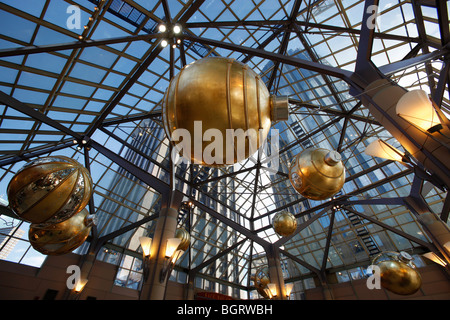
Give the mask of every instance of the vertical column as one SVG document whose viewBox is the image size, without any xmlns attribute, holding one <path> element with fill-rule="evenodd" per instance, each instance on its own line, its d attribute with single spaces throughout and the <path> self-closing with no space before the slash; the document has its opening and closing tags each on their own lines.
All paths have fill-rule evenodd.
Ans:
<svg viewBox="0 0 450 320">
<path fill-rule="evenodd" d="M 377 121 L 385 127 L 402 145 L 409 153 L 427 169 L 434 173 L 448 186 L 450 186 L 450 161 L 448 161 L 450 154 L 448 147 L 450 140 L 447 136 L 449 135 L 448 122 L 443 126 L 443 135 L 436 133 L 427 134 L 412 124 L 400 117 L 396 112 L 396 106 L 401 97 L 408 92 L 405 89 L 397 85 L 386 79 L 381 79 L 373 82 L 365 89 L 365 93 L 372 101 L 362 96 L 362 101 L 368 108 Z"/>
<path fill-rule="evenodd" d="M 194 300 L 195 296 L 194 285 L 195 277 L 196 273 L 193 273 L 189 272 L 188 277 L 188 282 L 185 287 L 185 299 L 188 300 Z"/>
<path fill-rule="evenodd" d="M 176 232 L 178 213 L 177 209 L 181 200 L 179 192 L 175 191 L 171 196 L 171 206 L 162 208 L 159 215 L 151 245 L 151 256 L 148 262 L 148 277 L 143 284 L 140 294 L 140 300 L 164 300 L 167 283 L 167 278 L 163 281 L 160 280 L 161 272 L 164 266 L 165 258 L 165 252 L 167 239 L 174 237 Z"/>
<path fill-rule="evenodd" d="M 413 124 L 405 120 L 396 113 L 396 107 L 398 102 L 407 92 L 405 89 L 386 79 L 375 80 L 365 90 L 366 97 L 362 98 L 363 103 L 368 107 L 371 113 L 402 145 L 412 156 L 428 170 L 435 174 L 448 187 L 450 187 L 450 154 L 449 147 L 450 143 L 449 132 L 449 122 L 444 115 L 442 134 L 437 132 L 431 133 L 426 133 Z M 416 214 L 424 229 L 444 256 L 449 263 L 450 261 L 449 250 L 446 245 L 450 237 L 450 231 L 447 226 L 430 212 L 423 199 L 411 196 L 405 199 L 407 207 Z"/>
<path fill-rule="evenodd" d="M 266 249 L 266 254 L 268 262 L 269 274 L 270 282 L 275 284 L 277 289 L 277 297 L 274 299 L 281 300 L 287 300 L 283 274 L 280 261 L 280 254 L 278 248 L 272 245 L 268 245 Z"/>
</svg>

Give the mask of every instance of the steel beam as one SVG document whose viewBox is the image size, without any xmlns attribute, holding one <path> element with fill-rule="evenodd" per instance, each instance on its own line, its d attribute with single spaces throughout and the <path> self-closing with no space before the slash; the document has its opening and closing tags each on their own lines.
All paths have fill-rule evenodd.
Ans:
<svg viewBox="0 0 450 320">
<path fill-rule="evenodd" d="M 268 27 L 273 28 L 278 27 L 280 31 L 285 30 L 289 30 L 294 31 L 295 25 L 301 27 L 308 27 L 311 29 L 316 29 L 334 31 L 337 33 L 345 33 L 357 35 L 361 35 L 361 30 L 356 29 L 324 24 L 300 21 L 294 21 L 294 25 L 291 25 L 290 20 L 272 20 L 268 21 L 262 20 L 249 20 L 247 21 L 222 21 L 200 22 L 190 22 L 185 24 L 186 28 L 210 28 L 233 27 L 244 27 L 248 26 L 263 27 Z M 415 37 L 410 37 L 406 36 L 383 33 L 374 32 L 374 38 L 392 40 L 403 41 L 409 43 L 420 43 L 420 39 Z M 310 32 L 303 30 L 301 32 L 306 34 Z"/>
<path fill-rule="evenodd" d="M 204 211 L 231 228 L 238 232 L 257 243 L 265 248 L 271 244 L 265 240 L 261 238 L 255 233 L 236 222 L 213 210 L 209 207 L 198 201 L 193 199 L 191 199 L 195 206 L 201 210 Z"/>
<path fill-rule="evenodd" d="M 244 239 L 234 244 L 226 249 L 221 251 L 217 254 L 211 258 L 205 261 L 193 268 L 189 270 L 189 274 L 191 274 L 191 273 L 195 275 L 197 273 L 202 269 L 208 265 L 215 261 L 221 257 L 227 254 L 241 245 L 246 241 L 249 239 L 245 238 Z"/>
<path fill-rule="evenodd" d="M 129 78 L 127 82 L 120 90 L 106 108 L 103 110 L 101 115 L 97 118 L 92 126 L 88 130 L 86 135 L 91 136 L 101 125 L 108 115 L 115 107 L 139 78 L 147 69 L 154 60 L 158 57 L 160 53 L 163 49 L 161 46 L 155 46 L 144 62 L 141 63 L 139 67 L 133 75 Z M 183 24 L 185 22 L 195 13 L 201 4 L 203 4 L 204 0 L 197 0 L 192 4 L 179 20 L 179 23 Z"/>
<path fill-rule="evenodd" d="M 169 194 L 171 190 L 169 185 L 163 181 L 155 177 L 146 171 L 142 169 L 120 156 L 109 149 L 103 145 L 93 140 L 90 140 L 90 146 L 123 168 L 131 174 L 141 181 L 154 189 L 161 194 Z"/>
<path fill-rule="evenodd" d="M 410 235 L 402 231 L 388 225 L 372 217 L 366 215 L 346 206 L 342 208 L 356 215 L 377 225 L 378 225 L 383 228 L 399 235 L 424 247 L 429 249 L 431 251 L 435 251 L 435 249 L 433 245 L 420 239 Z"/>
<path fill-rule="evenodd" d="M 110 119 L 106 120 L 102 123 L 101 127 L 103 127 L 120 124 L 130 122 L 139 121 L 147 119 L 151 119 L 156 118 L 161 116 L 161 111 L 152 111 L 147 113 L 143 114 L 127 116 L 125 117 L 121 117 L 117 119 Z"/>
<path fill-rule="evenodd" d="M 46 124 L 74 138 L 80 140 L 84 137 L 78 133 L 71 130 L 57 121 L 50 118 L 41 112 L 40 112 L 26 104 L 12 97 L 1 91 L 0 92 L 0 103 L 4 104 L 16 110 L 25 114 L 38 121 Z"/>
<path fill-rule="evenodd" d="M 158 39 L 164 36 L 161 34 L 147 34 L 143 35 L 139 35 L 120 37 L 111 38 L 98 40 L 86 40 L 66 43 L 58 44 L 36 46 L 32 46 L 9 49 L 4 49 L 0 50 L 0 57 L 6 57 L 32 54 L 53 52 L 65 50 L 69 50 L 86 48 L 91 47 L 100 47 L 106 45 L 128 42 L 141 41 L 147 41 L 153 39 Z"/>
<path fill-rule="evenodd" d="M 330 223 L 329 223 L 327 235 L 325 248 L 324 250 L 324 254 L 322 262 L 321 269 L 320 269 L 322 273 L 325 272 L 327 261 L 329 253 L 329 250 L 331 242 L 332 233 L 334 225 L 335 214 L 335 210 L 332 210 L 331 214 Z"/>
<path fill-rule="evenodd" d="M 308 263 L 293 255 L 285 250 L 279 249 L 279 252 L 286 256 L 295 262 L 298 263 L 304 267 L 308 269 L 316 274 L 320 277 L 320 270 L 316 268 Z"/>
<path fill-rule="evenodd" d="M 297 226 L 297 228 L 294 233 L 288 236 L 283 237 L 278 240 L 274 243 L 274 246 L 279 247 L 283 245 L 288 241 L 294 237 L 303 230 L 318 219 L 327 212 L 329 211 L 331 205 L 329 202 L 326 207 L 312 217 L 311 217 L 307 220 L 301 224 Z"/>
<path fill-rule="evenodd" d="M 439 78 L 436 89 L 434 91 L 433 97 L 432 97 L 437 106 L 441 106 L 444 95 L 446 84 L 450 84 L 450 60 L 446 60 L 441 70 Z M 449 100 L 450 98 L 450 93 L 449 95 Z"/>
<path fill-rule="evenodd" d="M 355 81 L 351 80 L 352 72 L 319 63 L 284 55 L 263 50 L 221 41 L 199 37 L 192 35 L 184 35 L 183 37 L 188 40 L 200 43 L 246 54 L 256 56 L 276 62 L 276 61 L 297 67 L 339 78 L 353 85 Z"/>
<path fill-rule="evenodd" d="M 37 157 L 57 151 L 66 148 L 70 147 L 74 145 L 73 139 L 68 139 L 58 143 L 58 144 L 53 146 L 47 147 L 41 149 L 29 150 L 21 154 L 0 160 L 0 167 L 2 167 L 13 164 L 20 161 L 26 161 L 32 158 Z"/>
<path fill-rule="evenodd" d="M 409 59 L 402 60 L 385 65 L 379 67 L 380 72 L 384 74 L 385 76 L 389 76 L 393 74 L 415 66 L 424 63 L 437 59 L 449 53 L 448 46 L 440 50 L 436 50 L 427 54 L 423 54 Z"/>
</svg>

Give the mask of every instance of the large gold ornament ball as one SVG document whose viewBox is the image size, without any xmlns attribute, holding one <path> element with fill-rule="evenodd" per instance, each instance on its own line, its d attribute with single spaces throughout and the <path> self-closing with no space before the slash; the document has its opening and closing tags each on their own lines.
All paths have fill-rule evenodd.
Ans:
<svg viewBox="0 0 450 320">
<path fill-rule="evenodd" d="M 29 237 L 30 243 L 35 250 L 47 255 L 61 255 L 71 252 L 80 246 L 87 238 L 94 222 L 87 209 L 85 208 L 80 212 L 65 221 L 55 224 L 31 224 L 29 230 Z"/>
<path fill-rule="evenodd" d="M 384 252 L 374 258 L 373 264 L 379 267 L 380 269 L 381 286 L 394 293 L 401 295 L 412 295 L 420 289 L 422 282 L 420 274 L 415 267 L 411 260 L 411 258 L 407 253 L 403 252 L 398 253 L 394 252 Z"/>
<path fill-rule="evenodd" d="M 92 194 L 92 180 L 88 170 L 75 160 L 64 156 L 52 156 L 38 159 L 27 164 L 16 173 L 8 184 L 7 190 L 9 205 L 13 212 L 22 219 L 31 223 L 47 223 L 52 224 L 61 222 L 71 217 L 83 209 L 87 204 Z"/>
<path fill-rule="evenodd" d="M 289 212 L 285 211 L 281 211 L 281 212 L 276 213 L 272 221 L 272 225 L 276 233 L 280 235 L 281 236 L 288 236 L 295 232 L 295 231 L 297 227 L 297 220 L 293 214 Z"/>
<path fill-rule="evenodd" d="M 289 172 L 289 178 L 291 183 L 295 190 L 305 197 L 314 200 L 324 200 L 331 197 L 340 191 L 345 182 L 345 168 L 342 162 L 340 154 L 335 151 L 322 148 L 310 148 L 303 151 L 296 156 L 291 164 Z"/>
<path fill-rule="evenodd" d="M 177 249 L 180 250 L 186 251 L 188 248 L 190 244 L 190 234 L 183 228 L 177 228 L 175 234 L 175 238 L 179 238 L 181 241 Z"/>
<path fill-rule="evenodd" d="M 266 139 L 270 129 L 272 121 L 284 120 L 288 119 L 288 97 L 281 97 L 271 96 L 261 77 L 246 65 L 231 58 L 217 57 L 208 57 L 196 61 L 182 68 L 178 74 L 173 77 L 165 93 L 163 105 L 163 116 L 165 131 L 178 152 L 186 159 L 193 163 L 213 167 L 224 167 L 244 160 L 256 152 Z"/>
<path fill-rule="evenodd" d="M 268 284 L 269 282 L 270 284 L 269 272 L 269 268 L 266 266 L 262 266 L 256 270 L 255 275 L 253 279 L 255 287 L 258 293 L 265 298 L 268 298 L 268 296 L 264 289 L 266 289 Z"/>
</svg>

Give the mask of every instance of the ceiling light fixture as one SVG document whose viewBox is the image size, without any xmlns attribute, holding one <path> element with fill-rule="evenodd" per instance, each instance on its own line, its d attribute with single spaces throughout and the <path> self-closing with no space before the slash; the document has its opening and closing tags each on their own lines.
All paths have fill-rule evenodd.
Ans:
<svg viewBox="0 0 450 320">
<path fill-rule="evenodd" d="M 164 24 L 160 24 L 162 25 L 159 25 L 158 30 L 163 33 L 164 31 L 165 33 L 167 29 L 165 25 Z"/>
<path fill-rule="evenodd" d="M 405 154 L 401 152 L 397 149 L 384 141 L 380 139 L 376 139 L 367 146 L 364 153 L 370 156 L 402 162 L 409 162 L 409 159 L 405 155 Z"/>
<path fill-rule="evenodd" d="M 443 129 L 440 118 L 436 110 L 436 108 L 433 102 L 425 91 L 420 89 L 410 91 L 403 95 L 399 100 L 396 106 L 396 113 L 402 118 L 425 132 L 432 133 L 437 132 Z"/>
<path fill-rule="evenodd" d="M 174 25 L 173 28 L 173 32 L 176 34 L 180 33 L 182 29 L 181 28 L 179 25 Z"/>
</svg>

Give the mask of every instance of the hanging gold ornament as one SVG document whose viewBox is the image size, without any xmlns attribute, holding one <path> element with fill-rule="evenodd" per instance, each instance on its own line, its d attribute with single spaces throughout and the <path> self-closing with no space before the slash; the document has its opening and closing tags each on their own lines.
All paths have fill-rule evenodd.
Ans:
<svg viewBox="0 0 450 320">
<path fill-rule="evenodd" d="M 331 197 L 341 190 L 345 182 L 345 169 L 339 153 L 335 151 L 331 151 L 323 148 L 309 148 L 296 155 L 291 164 L 289 172 L 289 178 L 291 183 L 295 190 L 305 197 L 314 200 L 324 200 Z"/>
<path fill-rule="evenodd" d="M 373 259 L 372 264 L 379 267 L 380 269 L 381 286 L 394 293 L 401 295 L 412 295 L 420 289 L 422 282 L 420 274 L 412 261 L 412 257 L 404 251 L 399 253 L 395 252 L 387 251 L 378 255 Z"/>
<path fill-rule="evenodd" d="M 270 282 L 269 273 L 269 268 L 266 266 L 262 266 L 256 270 L 254 277 L 253 276 L 254 285 L 258 293 L 265 298 L 269 298 L 269 297 L 265 290 Z"/>
<path fill-rule="evenodd" d="M 52 224 L 61 222 L 69 218 L 83 209 L 87 204 L 92 194 L 92 180 L 87 169 L 75 160 L 64 156 L 51 156 L 37 159 L 27 164 L 16 173 L 8 185 L 7 190 L 9 205 L 13 212 L 22 219 L 31 223 L 47 223 Z"/>
<path fill-rule="evenodd" d="M 272 221 L 272 225 L 276 233 L 280 235 L 281 236 L 288 236 L 295 232 L 295 231 L 297 227 L 297 220 L 294 215 L 289 212 L 285 211 L 281 211 L 277 213 L 276 213 Z"/>
<path fill-rule="evenodd" d="M 86 208 L 68 219 L 62 222 L 54 224 L 31 224 L 29 230 L 29 237 L 30 243 L 35 250 L 47 255 L 61 255 L 71 252 L 80 246 L 87 238 L 94 223 L 94 218 L 88 215 L 89 213 Z"/>
<path fill-rule="evenodd" d="M 190 244 L 190 234 L 183 228 L 177 228 L 175 234 L 175 238 L 178 238 L 182 240 L 178 246 L 177 250 L 181 250 L 186 251 L 188 248 Z"/>
<path fill-rule="evenodd" d="M 215 57 L 208 57 L 196 61 L 184 67 L 177 75 L 173 77 L 165 93 L 163 104 L 163 117 L 165 130 L 169 138 L 184 158 L 191 162 L 202 165 L 214 167 L 224 167 L 244 160 L 257 151 L 268 135 L 272 121 L 288 120 L 288 97 L 281 97 L 271 96 L 266 86 L 257 74 L 246 65 L 231 58 Z M 183 133 L 188 133 L 187 138 Z"/>
</svg>

